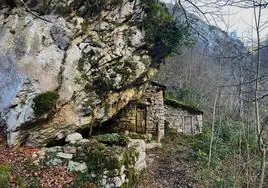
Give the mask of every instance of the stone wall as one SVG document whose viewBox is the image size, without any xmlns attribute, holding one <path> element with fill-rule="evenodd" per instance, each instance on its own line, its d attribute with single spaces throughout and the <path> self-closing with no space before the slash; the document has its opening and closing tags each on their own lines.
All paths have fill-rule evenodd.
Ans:
<svg viewBox="0 0 268 188">
<path fill-rule="evenodd" d="M 164 126 L 165 116 L 164 101 L 163 97 L 164 95 L 163 90 L 156 86 L 151 85 L 147 90 L 143 96 L 141 100 L 142 103 L 147 103 L 149 104 L 147 108 L 147 129 L 148 133 L 154 133 L 158 134 L 160 140 L 161 139 L 162 139 L 164 135 Z"/>
<path fill-rule="evenodd" d="M 157 86 L 155 86 L 151 84 L 150 83 L 140 100 L 131 102 L 116 118 L 116 126 L 117 130 L 122 131 L 127 130 L 132 132 L 136 132 L 136 114 L 137 106 L 139 105 L 143 105 L 146 109 L 146 133 L 153 133 L 151 134 L 156 135 L 161 139 L 162 139 L 164 135 L 164 121 L 165 119 L 163 94 L 163 90 Z"/>
<path fill-rule="evenodd" d="M 165 120 L 169 127 L 177 131 L 178 132 L 188 134 L 197 134 L 202 132 L 202 114 L 192 113 L 182 108 L 174 107 L 170 105 L 165 104 Z M 192 133 L 187 132 L 187 131 L 183 125 L 184 123 L 184 117 L 187 116 L 191 116 L 192 118 L 192 124 L 193 126 Z M 191 128 L 187 129 L 190 130 Z"/>
<path fill-rule="evenodd" d="M 136 139 L 129 139 L 127 145 L 121 146 L 114 145 L 110 146 L 101 143 L 94 139 L 84 139 L 77 133 L 75 133 L 67 136 L 72 139 L 68 139 L 69 143 L 64 146 L 58 146 L 47 148 L 43 148 L 34 154 L 33 155 L 35 163 L 42 166 L 63 165 L 70 171 L 77 172 L 76 186 L 80 187 L 83 181 L 88 181 L 99 187 L 133 187 L 140 174 L 146 167 L 146 152 L 145 154 L 146 146 L 144 140 Z M 79 177 L 88 177 L 85 179 L 79 180 Z"/>
</svg>

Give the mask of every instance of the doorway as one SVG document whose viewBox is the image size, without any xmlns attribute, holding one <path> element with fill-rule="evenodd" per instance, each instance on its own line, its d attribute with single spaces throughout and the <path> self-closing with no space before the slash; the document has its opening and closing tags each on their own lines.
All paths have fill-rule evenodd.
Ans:
<svg viewBox="0 0 268 188">
<path fill-rule="evenodd" d="M 144 106 L 137 106 L 136 109 L 136 132 L 139 133 L 146 133 L 146 107 Z"/>
<path fill-rule="evenodd" d="M 193 134 L 193 125 L 192 116 L 184 116 L 183 122 L 184 128 L 184 133 L 187 134 Z"/>
</svg>

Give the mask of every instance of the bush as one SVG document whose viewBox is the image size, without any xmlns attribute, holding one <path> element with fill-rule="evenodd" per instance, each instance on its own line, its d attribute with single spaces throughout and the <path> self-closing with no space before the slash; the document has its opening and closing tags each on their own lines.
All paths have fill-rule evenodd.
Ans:
<svg viewBox="0 0 268 188">
<path fill-rule="evenodd" d="M 7 164 L 1 164 L 0 167 L 0 187 L 2 188 L 6 188 L 10 187 L 8 186 L 9 182 L 9 175 L 11 172 L 11 166 Z"/>
<path fill-rule="evenodd" d="M 178 46 L 180 46 L 188 40 L 189 33 L 187 27 L 183 25 L 178 25 L 177 23 L 169 13 L 168 9 L 165 4 L 160 2 L 156 0 L 143 0 L 142 2 L 146 15 L 145 19 L 143 21 L 143 27 L 145 31 L 145 37 L 146 41 L 150 46 L 150 53 L 154 59 L 156 55 L 160 59 L 164 58 L 173 52 L 178 52 Z"/>
<path fill-rule="evenodd" d="M 38 117 L 45 114 L 50 112 L 52 109 L 56 100 L 58 99 L 58 94 L 55 92 L 47 92 L 40 94 L 33 99 L 34 105 L 33 107 L 35 116 Z"/>
</svg>

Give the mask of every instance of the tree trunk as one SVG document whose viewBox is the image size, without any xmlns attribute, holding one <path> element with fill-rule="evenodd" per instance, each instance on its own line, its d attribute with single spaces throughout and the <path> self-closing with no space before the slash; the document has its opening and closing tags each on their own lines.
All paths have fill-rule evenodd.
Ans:
<svg viewBox="0 0 268 188">
<path fill-rule="evenodd" d="M 261 169 L 261 176 L 260 181 L 259 188 L 262 188 L 264 184 L 265 173 L 266 167 L 266 150 L 264 149 L 262 153 Z"/>
<path fill-rule="evenodd" d="M 208 163 L 208 167 L 210 167 L 212 153 L 212 149 L 214 134 L 215 125 L 216 113 L 216 109 L 218 97 L 218 90 L 220 89 L 217 89 L 217 90 L 214 102 L 213 109 L 212 125 L 211 136 L 210 144 L 209 153 Z"/>
</svg>

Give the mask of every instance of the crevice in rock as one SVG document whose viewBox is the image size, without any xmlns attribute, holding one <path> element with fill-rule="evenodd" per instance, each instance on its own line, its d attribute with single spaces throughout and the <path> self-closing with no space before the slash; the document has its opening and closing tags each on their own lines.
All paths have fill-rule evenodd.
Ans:
<svg viewBox="0 0 268 188">
<path fill-rule="evenodd" d="M 69 46 L 68 46 L 64 53 L 64 54 L 61 65 L 59 74 L 58 75 L 58 88 L 56 90 L 57 93 L 60 91 L 63 83 L 63 75 L 65 68 L 66 60 L 67 56 L 67 52 L 69 48 Z"/>
<path fill-rule="evenodd" d="M 86 127 L 82 129 L 78 129 L 75 131 L 79 133 L 84 137 L 82 138 L 87 138 L 91 136 L 92 135 L 93 127 L 91 126 L 87 126 L 89 127 Z"/>
<path fill-rule="evenodd" d="M 65 136 L 64 138 L 57 140 L 56 139 L 49 141 L 46 145 L 46 147 L 63 146 L 64 146 L 68 143 L 65 142 Z"/>
</svg>

